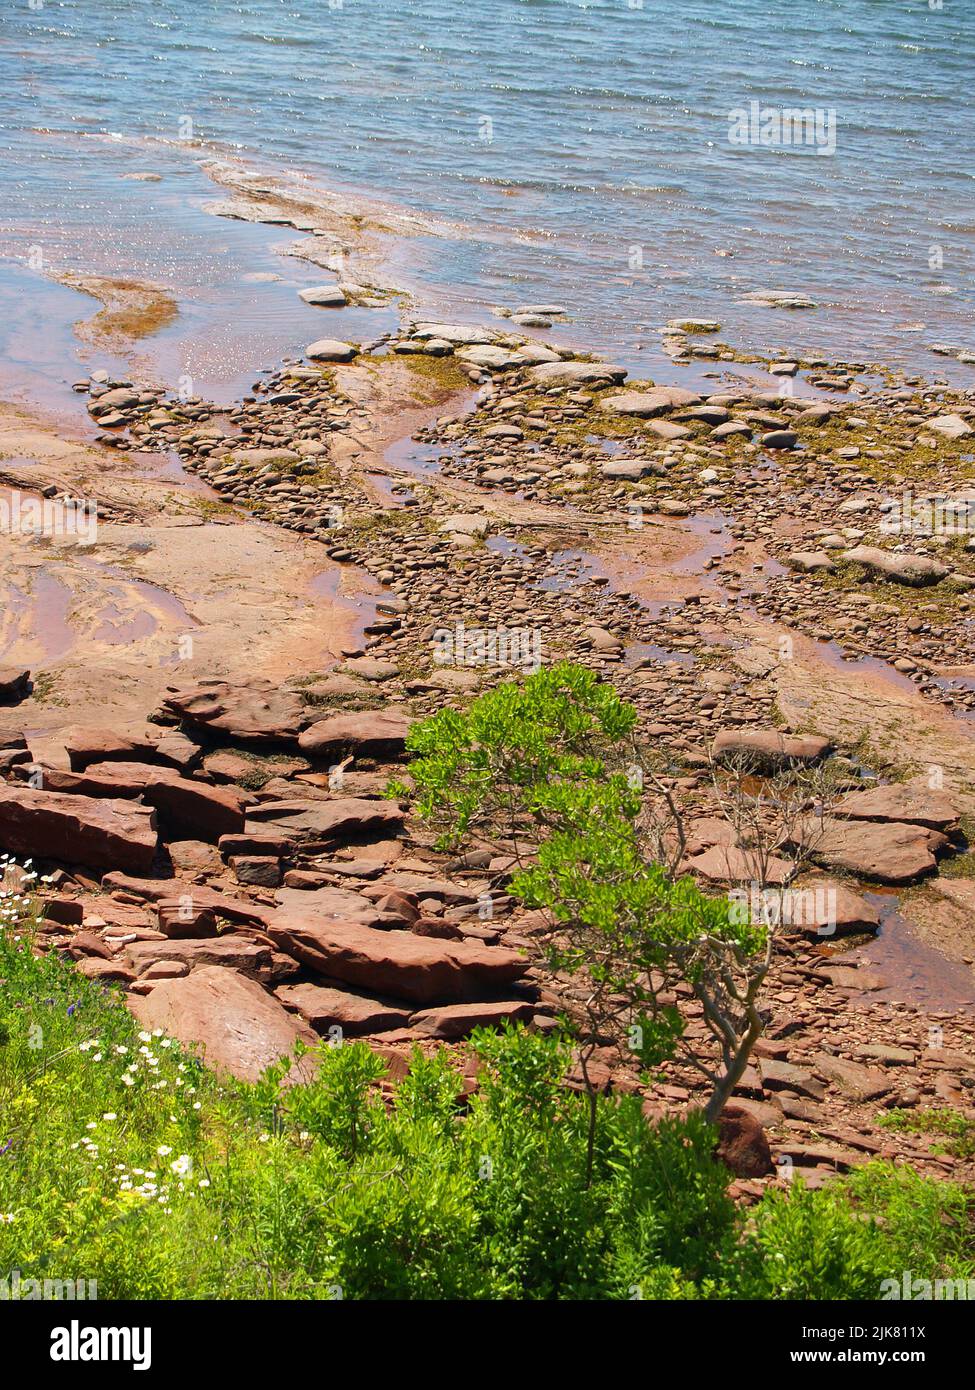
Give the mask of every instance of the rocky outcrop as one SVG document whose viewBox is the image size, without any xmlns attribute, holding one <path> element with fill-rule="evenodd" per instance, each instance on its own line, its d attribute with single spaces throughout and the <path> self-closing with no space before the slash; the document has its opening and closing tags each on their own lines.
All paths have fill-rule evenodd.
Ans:
<svg viewBox="0 0 975 1390">
<path fill-rule="evenodd" d="M 298 1040 L 310 1045 L 317 1041 L 315 1033 L 299 1021 L 259 985 L 231 969 L 207 965 L 184 977 L 159 981 L 147 996 L 130 995 L 128 1002 L 135 1017 L 146 1029 L 158 1029 L 188 1046 L 196 1046 L 207 1065 L 220 1074 L 228 1074 L 246 1082 L 256 1082 L 265 1069 L 283 1057 L 291 1056 Z M 295 1079 L 310 1079 L 314 1071 L 313 1059 L 305 1058 L 291 1069 Z"/>
<path fill-rule="evenodd" d="M 81 796 L 129 799 L 139 797 L 156 809 L 171 831 L 215 842 L 221 836 L 243 831 L 245 823 L 245 808 L 250 797 L 235 788 L 212 786 L 203 781 L 181 777 L 174 768 L 137 762 L 108 761 L 89 764 L 84 774 L 43 767 L 40 771 L 45 789 Z M 25 765 L 17 770 L 24 779 L 37 774 L 36 766 Z"/>
<path fill-rule="evenodd" d="M 267 931 L 279 949 L 322 975 L 373 992 L 426 1005 L 443 1002 L 473 1001 L 492 991 L 498 992 L 523 976 L 530 962 L 512 950 L 421 936 L 405 931 L 384 931 L 338 919 L 330 920 L 286 910 L 272 917 Z"/>
<path fill-rule="evenodd" d="M 0 783 L 0 847 L 11 854 L 100 868 L 120 868 L 137 873 L 150 871 L 157 848 L 156 814 L 153 808 L 129 801 L 86 797 Z"/>
<path fill-rule="evenodd" d="M 232 684 L 221 680 L 203 681 L 193 687 L 168 694 L 163 701 L 165 709 L 190 723 L 245 743 L 286 743 L 295 741 L 301 728 L 304 705 L 298 696 L 267 681 L 256 679 L 248 682 Z"/>
<path fill-rule="evenodd" d="M 403 752 L 410 722 L 405 716 L 394 711 L 381 710 L 357 713 L 337 714 L 316 722 L 303 731 L 298 740 L 299 748 L 306 754 L 321 758 L 338 758 L 350 753 L 364 757 L 386 757 L 395 756 Z"/>
<path fill-rule="evenodd" d="M 0 705 L 13 705 L 25 700 L 31 691 L 30 671 L 24 668 L 15 668 L 0 666 Z"/>
</svg>

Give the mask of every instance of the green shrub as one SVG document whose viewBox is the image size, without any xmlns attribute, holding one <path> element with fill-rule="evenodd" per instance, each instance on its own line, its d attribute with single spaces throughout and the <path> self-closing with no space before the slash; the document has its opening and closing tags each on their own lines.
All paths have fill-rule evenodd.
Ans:
<svg viewBox="0 0 975 1390">
<path fill-rule="evenodd" d="M 771 1195 L 744 1216 L 728 1197 L 728 1172 L 712 1158 L 714 1133 L 700 1115 L 648 1124 L 638 1096 L 600 1097 L 591 1180 L 587 1185 L 588 1101 L 564 1083 L 569 1056 L 564 1040 L 517 1029 L 476 1034 L 471 1045 L 480 1084 L 466 1096 L 455 1053 L 414 1054 L 406 1079 L 377 1089 L 382 1063 L 364 1042 L 317 1049 L 318 1075 L 308 1083 L 289 1085 L 288 1064 L 272 1067 L 256 1085 L 220 1081 L 169 1039 L 140 1029 L 117 992 L 91 984 L 55 954 L 37 958 L 26 943 L 0 931 L 0 1278 L 94 1280 L 100 1298 L 551 1299 L 875 1298 L 884 1277 L 965 1277 L 972 1269 L 973 1196 L 958 1186 L 919 1179 L 907 1170 L 873 1166 L 822 1191 Z"/>
</svg>

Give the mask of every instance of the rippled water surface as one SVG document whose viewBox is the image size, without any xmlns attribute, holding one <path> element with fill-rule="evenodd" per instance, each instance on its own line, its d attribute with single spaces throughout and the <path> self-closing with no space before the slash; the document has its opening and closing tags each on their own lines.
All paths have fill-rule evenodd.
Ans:
<svg viewBox="0 0 975 1390">
<path fill-rule="evenodd" d="M 413 287 L 432 311 L 483 315 L 492 305 L 555 300 L 572 310 L 570 334 L 633 365 L 657 365 L 658 326 L 672 316 L 713 316 L 738 345 L 898 362 L 929 374 L 945 369 L 931 342 L 975 348 L 972 320 L 975 255 L 975 2 L 968 0 L 806 0 L 762 6 L 751 0 L 506 0 L 461 4 L 451 0 L 67 0 L 15 1 L 0 10 L 0 381 L 56 397 L 79 368 L 70 324 L 96 307 L 86 297 L 51 282 L 46 273 L 71 269 L 154 280 L 177 292 L 180 320 L 145 348 L 154 368 L 170 378 L 187 369 L 208 389 L 233 394 L 257 368 L 327 332 L 357 339 L 388 326 L 389 311 L 319 311 L 300 304 L 295 290 L 322 279 L 322 272 L 278 253 L 294 233 L 211 218 L 202 207 L 218 194 L 198 165 L 208 153 L 232 153 L 262 169 L 307 173 L 323 187 L 365 193 L 445 219 L 453 232 L 424 241 Z M 730 144 L 729 113 L 750 102 L 835 111 L 836 152 Z M 741 305 L 744 292 L 766 287 L 806 292 L 818 307 L 792 312 Z M 954 380 L 971 382 L 975 368 L 949 363 Z"/>
</svg>

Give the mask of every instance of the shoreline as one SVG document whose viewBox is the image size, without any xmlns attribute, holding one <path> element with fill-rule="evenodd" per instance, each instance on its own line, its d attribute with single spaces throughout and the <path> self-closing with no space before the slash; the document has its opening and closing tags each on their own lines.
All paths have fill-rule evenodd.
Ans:
<svg viewBox="0 0 975 1390">
<path fill-rule="evenodd" d="M 975 560 L 952 545 L 952 570 L 927 587 L 900 586 L 843 556 L 877 539 L 884 489 L 914 470 L 916 487 L 957 485 L 972 475 L 962 410 L 975 422 L 975 393 L 856 387 L 828 364 L 807 370 L 834 384 L 828 395 L 807 396 L 800 366 L 787 373 L 794 394 L 722 385 L 720 357 L 707 395 L 630 379 L 622 368 L 547 346 L 502 324 L 419 326 L 366 352 L 335 347 L 261 375 L 246 399 L 230 407 L 114 380 L 88 380 L 87 402 L 98 431 L 94 442 L 67 441 L 16 411 L 0 420 L 0 451 L 35 462 L 0 461 L 5 486 L 92 490 L 107 519 L 84 557 L 59 544 L 24 542 L 18 560 L 72 590 L 40 597 L 33 628 L 55 625 L 79 647 L 50 657 L 9 642 L 0 663 L 32 666 L 35 693 L 0 714 L 0 740 L 63 779 L 73 777 L 79 739 L 105 753 L 104 709 L 138 762 L 176 745 L 198 794 L 336 802 L 326 765 L 297 754 L 293 730 L 337 718 L 368 730 L 377 716 L 408 721 L 471 696 L 513 670 L 435 660 L 436 632 L 534 630 L 545 661 L 567 658 L 595 669 L 637 707 L 645 733 L 664 754 L 696 836 L 687 867 L 717 892 L 735 877 L 714 832 L 707 757 L 716 733 L 757 729 L 777 738 L 814 733 L 831 741 L 846 794 L 905 786 L 924 815 L 924 776 L 937 752 L 954 815 L 945 844 L 925 859 L 922 834 L 898 849 L 903 822 L 880 811 L 821 860 L 810 883 L 841 883 L 869 922 L 877 889 L 895 902 L 882 927 L 824 946 L 790 938 L 771 996 L 787 1017 L 802 1013 L 789 1058 L 810 1066 L 849 1026 L 851 1062 L 864 1037 L 878 1050 L 896 1046 L 905 1012 L 946 1022 L 959 1048 L 975 1045 L 975 977 L 964 917 L 975 896 L 964 829 L 975 810 L 975 691 L 948 695 L 924 655 L 931 627 L 915 621 L 926 600 L 957 619 L 946 663 L 958 672 L 975 668 L 967 580 Z M 197 884 L 259 914 L 356 885 L 357 847 L 318 856 L 293 848 L 265 865 L 255 839 L 241 861 L 198 848 L 188 860 Z M 739 1097 L 781 1145 L 809 1144 L 824 1126 L 751 1081 Z M 445 864 L 415 827 L 376 851 L 421 873 L 444 874 Z M 150 993 L 117 929 L 101 928 L 110 959 L 99 971 L 139 994 Z M 343 793 L 375 798 L 389 770 L 355 746 Z M 869 1106 L 833 1086 L 823 1114 L 874 1139 Z M 165 712 L 167 700 L 189 710 L 210 684 L 230 711 L 219 728 Z M 694 1081 L 678 1068 L 647 1095 L 654 1113 L 694 1096 Z M 112 920 L 114 896 L 84 874 L 87 921 Z M 498 921 L 493 940 L 523 950 L 531 935 L 519 914 Z M 920 1055 L 890 1095 L 929 1091 L 933 1082 Z M 165 830 L 173 884 L 187 873 L 182 835 Z M 841 622 L 864 601 L 877 609 L 878 629 Z M 882 1136 L 891 1153 L 925 1164 L 906 1137 Z M 271 720 L 265 747 L 248 747 L 247 720 Z M 850 502 L 837 547 L 824 534 Z M 962 421 L 951 437 L 927 423 L 947 417 Z M 375 1045 L 408 1048 L 409 1027 Z M 911 553 L 939 552 L 928 538 L 911 539 Z M 112 751 L 98 776 L 112 784 Z"/>
</svg>

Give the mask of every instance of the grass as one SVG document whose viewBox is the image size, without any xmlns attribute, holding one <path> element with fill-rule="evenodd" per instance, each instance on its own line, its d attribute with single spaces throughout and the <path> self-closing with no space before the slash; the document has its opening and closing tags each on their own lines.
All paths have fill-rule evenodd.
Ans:
<svg viewBox="0 0 975 1390">
<path fill-rule="evenodd" d="M 905 1168 L 874 1165 L 816 1192 L 797 1184 L 744 1212 L 730 1199 L 728 1172 L 712 1158 L 713 1132 L 697 1117 L 647 1124 L 638 1095 L 600 1100 L 595 1179 L 585 1187 L 585 1101 L 561 1083 L 569 1057 L 563 1041 L 519 1030 L 475 1035 L 468 1052 L 414 1053 L 406 1078 L 392 1083 L 382 1059 L 363 1042 L 317 1049 L 318 1078 L 289 1086 L 285 1062 L 252 1084 L 220 1079 L 161 1031 L 140 1029 L 118 992 L 86 980 L 56 954 L 33 955 L 31 904 L 8 893 L 0 916 L 0 1278 L 94 1281 L 99 1298 L 410 1299 L 875 1298 L 883 1281 L 909 1269 L 921 1277 L 965 1277 L 973 1273 L 973 1196 L 960 1186 L 922 1179 Z M 479 1086 L 467 1096 L 459 1070 L 465 1054 L 477 1060 Z"/>
<path fill-rule="evenodd" d="M 916 1110 L 894 1109 L 880 1116 L 878 1122 L 883 1128 L 935 1137 L 930 1149 L 934 1153 L 946 1153 L 960 1159 L 970 1159 L 975 1156 L 975 1120 L 952 1108 Z"/>
</svg>

